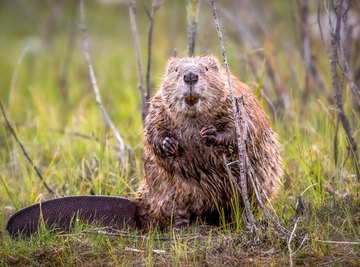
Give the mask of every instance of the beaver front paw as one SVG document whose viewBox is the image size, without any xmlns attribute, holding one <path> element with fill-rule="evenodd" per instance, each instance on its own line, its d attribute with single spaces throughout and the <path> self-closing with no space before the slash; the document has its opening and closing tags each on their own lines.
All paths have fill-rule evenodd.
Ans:
<svg viewBox="0 0 360 267">
<path fill-rule="evenodd" d="M 204 141 L 205 145 L 209 146 L 217 144 L 218 138 L 217 139 L 218 132 L 216 128 L 212 125 L 206 125 L 208 126 L 204 126 L 200 131 L 200 134 L 201 136 Z"/>
<path fill-rule="evenodd" d="M 163 140 L 162 144 L 162 148 L 164 152 L 167 156 L 171 156 L 175 154 L 177 152 L 178 148 L 178 141 L 171 137 L 167 137 Z"/>
</svg>

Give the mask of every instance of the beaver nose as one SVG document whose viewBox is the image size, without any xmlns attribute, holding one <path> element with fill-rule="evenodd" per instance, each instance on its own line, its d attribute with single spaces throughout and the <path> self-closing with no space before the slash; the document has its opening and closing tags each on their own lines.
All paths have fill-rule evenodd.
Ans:
<svg viewBox="0 0 360 267">
<path fill-rule="evenodd" d="M 191 72 L 188 73 L 183 76 L 185 77 L 183 77 L 186 84 L 191 85 L 196 84 L 199 78 L 198 75 Z"/>
</svg>

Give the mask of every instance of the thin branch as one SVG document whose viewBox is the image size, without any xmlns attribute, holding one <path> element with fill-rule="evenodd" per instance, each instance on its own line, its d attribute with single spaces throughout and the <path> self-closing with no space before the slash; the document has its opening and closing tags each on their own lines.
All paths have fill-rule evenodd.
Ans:
<svg viewBox="0 0 360 267">
<path fill-rule="evenodd" d="M 258 238 L 258 230 L 256 226 L 254 216 L 252 212 L 248 196 L 248 190 L 246 178 L 246 173 L 247 165 L 245 160 L 246 150 L 247 130 L 247 126 L 246 122 L 243 117 L 242 117 L 244 113 L 243 108 L 243 99 L 241 95 L 237 102 L 234 95 L 234 91 L 231 82 L 229 67 L 227 60 L 225 48 L 221 29 L 217 14 L 215 5 L 214 0 L 211 0 L 213 15 L 214 20 L 217 32 L 226 72 L 227 76 L 227 82 L 232 104 L 233 112 L 234 123 L 236 128 L 237 142 L 239 158 L 240 180 L 240 185 L 241 191 L 240 191 L 245 208 L 246 216 L 245 224 L 256 234 L 256 238 Z"/>
<path fill-rule="evenodd" d="M 128 0 L 129 15 L 130 19 L 131 28 L 133 36 L 135 49 L 137 65 L 139 82 L 140 82 L 139 87 L 140 92 L 141 96 L 142 121 L 144 123 L 145 118 L 147 113 L 147 97 L 145 94 L 145 87 L 142 67 L 140 51 L 140 46 L 139 37 L 138 33 L 136 20 L 135 15 L 135 4 L 134 0 Z"/>
<path fill-rule="evenodd" d="M 126 148 L 123 140 L 120 134 L 117 130 L 110 118 L 103 104 L 99 89 L 98 87 L 94 69 L 91 60 L 89 49 L 89 45 L 87 32 L 85 24 L 85 20 L 84 1 L 80 0 L 80 8 L 81 20 L 80 29 L 82 33 L 83 41 L 83 50 L 86 61 L 88 66 L 92 87 L 96 97 L 96 101 L 98 104 L 104 116 L 107 123 L 110 127 L 118 143 L 119 147 L 120 156 L 122 163 L 122 165 L 125 169 L 126 163 Z"/>
<path fill-rule="evenodd" d="M 186 7 L 187 16 L 187 20 L 188 48 L 188 52 L 189 56 L 194 56 L 195 48 L 195 42 L 198 24 L 200 9 L 201 4 L 201 0 L 187 0 Z M 190 2 L 195 2 L 196 6 L 195 11 L 191 13 L 192 9 L 192 7 L 191 9 L 192 3 Z"/>
<path fill-rule="evenodd" d="M 300 217 L 298 217 L 291 232 L 287 245 L 289 253 L 289 266 L 292 267 L 293 265 L 293 261 L 292 256 L 293 258 L 293 252 L 291 247 L 291 243 L 295 233 L 297 226 L 298 222 L 300 219 Z"/>
<path fill-rule="evenodd" d="M 19 139 L 15 131 L 11 125 L 7 117 L 2 103 L 0 99 L 0 108 L 1 110 L 6 123 L 11 133 L 20 147 L 24 155 L 31 165 L 35 171 L 38 177 L 41 181 L 49 193 L 54 195 L 57 196 L 57 195 L 47 184 L 40 171 L 36 165 L 34 163 L 23 145 Z"/>
<path fill-rule="evenodd" d="M 341 123 L 345 132 L 352 151 L 353 159 L 357 177 L 358 181 L 360 181 L 359 159 L 358 154 L 357 145 L 352 135 L 352 130 L 348 119 L 344 111 L 343 105 L 343 101 L 342 92 L 339 86 L 339 78 L 338 74 L 337 65 L 339 63 L 338 52 L 339 48 L 341 51 L 340 45 L 341 37 L 340 32 L 341 28 L 342 16 L 344 15 L 343 10 L 343 0 L 340 0 L 338 5 L 334 6 L 333 2 L 333 7 L 336 17 L 336 22 L 334 31 L 331 32 L 331 54 L 330 59 L 332 78 L 332 83 L 338 116 Z"/>
<path fill-rule="evenodd" d="M 145 94 L 146 101 L 146 105 L 150 99 L 152 86 L 151 79 L 151 74 L 152 54 L 152 50 L 153 30 L 154 20 L 155 16 L 154 16 L 156 11 L 157 11 L 161 4 L 158 0 L 153 0 L 152 3 L 151 10 L 148 14 L 149 20 L 150 20 L 148 34 L 148 56 L 147 61 L 146 82 L 146 96 Z M 146 110 L 148 107 L 146 106 Z"/>
<path fill-rule="evenodd" d="M 334 152 L 334 161 L 336 168 L 338 165 L 338 138 L 339 122 L 339 115 L 336 119 L 335 131 L 334 136 L 333 146 Z"/>
<path fill-rule="evenodd" d="M 302 39 L 303 39 L 303 55 L 305 63 L 306 68 L 305 79 L 305 86 L 303 94 L 303 102 L 307 102 L 306 101 L 310 88 L 309 82 L 311 77 L 317 83 L 322 92 L 328 92 L 324 81 L 320 76 L 314 63 L 313 58 L 311 52 L 311 45 L 310 26 L 308 20 L 308 15 L 309 11 L 308 0 L 301 0 L 300 7 L 301 23 L 300 23 Z"/>
<path fill-rule="evenodd" d="M 306 240 L 307 242 L 308 238 L 308 235 L 306 234 L 302 240 L 300 244 L 297 249 L 293 252 L 293 256 L 294 255 L 299 252 Z"/>
<path fill-rule="evenodd" d="M 343 23 L 343 36 L 341 44 L 342 46 L 341 52 L 342 56 L 343 64 L 343 69 L 344 75 L 346 78 L 349 84 L 352 93 L 354 98 L 353 102 L 355 106 L 355 110 L 360 113 L 360 87 L 354 82 L 352 69 L 350 67 L 349 60 L 350 52 L 351 36 L 351 32 L 350 28 L 348 24 L 348 15 L 350 7 L 350 0 L 344 0 L 344 7 L 345 11 L 342 17 Z"/>
<path fill-rule="evenodd" d="M 360 245 L 360 241 L 338 241 L 326 240 L 322 240 L 318 239 L 314 241 L 317 241 L 315 242 L 321 243 L 336 244 L 354 245 Z"/>
<path fill-rule="evenodd" d="M 301 215 L 297 217 L 292 230 L 289 237 L 287 247 L 288 245 L 289 257 L 289 265 L 292 267 L 293 265 L 293 257 L 301 248 L 305 242 L 307 239 L 308 241 L 308 237 L 306 234 L 303 238 L 298 248 L 293 253 L 291 246 L 292 239 L 297 236 L 296 235 L 295 233 L 298 223 L 302 217 Z M 300 205 L 302 197 L 309 189 L 317 185 L 317 183 L 316 183 L 309 186 L 301 193 L 297 199 L 296 206 L 296 210 L 298 211 Z M 297 214 L 301 214 L 298 212 L 297 212 Z"/>
</svg>

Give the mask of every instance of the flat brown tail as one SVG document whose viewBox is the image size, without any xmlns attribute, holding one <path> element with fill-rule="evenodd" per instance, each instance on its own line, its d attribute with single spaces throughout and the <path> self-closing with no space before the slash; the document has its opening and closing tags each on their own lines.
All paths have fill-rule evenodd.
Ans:
<svg viewBox="0 0 360 267">
<path fill-rule="evenodd" d="M 6 227 L 11 237 L 24 236 L 28 237 L 37 232 L 42 221 L 48 228 L 53 229 L 68 230 L 74 223 L 76 218 L 80 219 L 82 222 L 90 224 L 95 223 L 102 226 L 111 226 L 120 229 L 127 226 L 132 227 L 136 226 L 135 216 L 136 210 L 136 206 L 133 201 L 125 198 L 105 196 L 70 196 L 46 201 L 24 208 L 13 215 L 9 220 Z"/>
</svg>

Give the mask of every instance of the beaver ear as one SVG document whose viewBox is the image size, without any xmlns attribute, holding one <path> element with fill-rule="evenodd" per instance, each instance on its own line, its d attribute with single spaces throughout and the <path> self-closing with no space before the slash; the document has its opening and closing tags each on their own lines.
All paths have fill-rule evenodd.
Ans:
<svg viewBox="0 0 360 267">
<path fill-rule="evenodd" d="M 218 70 L 219 69 L 221 65 L 218 59 L 214 56 L 208 56 L 207 59 L 208 63 L 207 63 L 209 67 L 215 70 Z"/>
<path fill-rule="evenodd" d="M 166 72 L 169 73 L 170 73 L 176 70 L 177 66 L 177 62 L 176 64 L 177 58 L 173 57 L 172 57 L 168 60 L 167 65 Z"/>
</svg>

